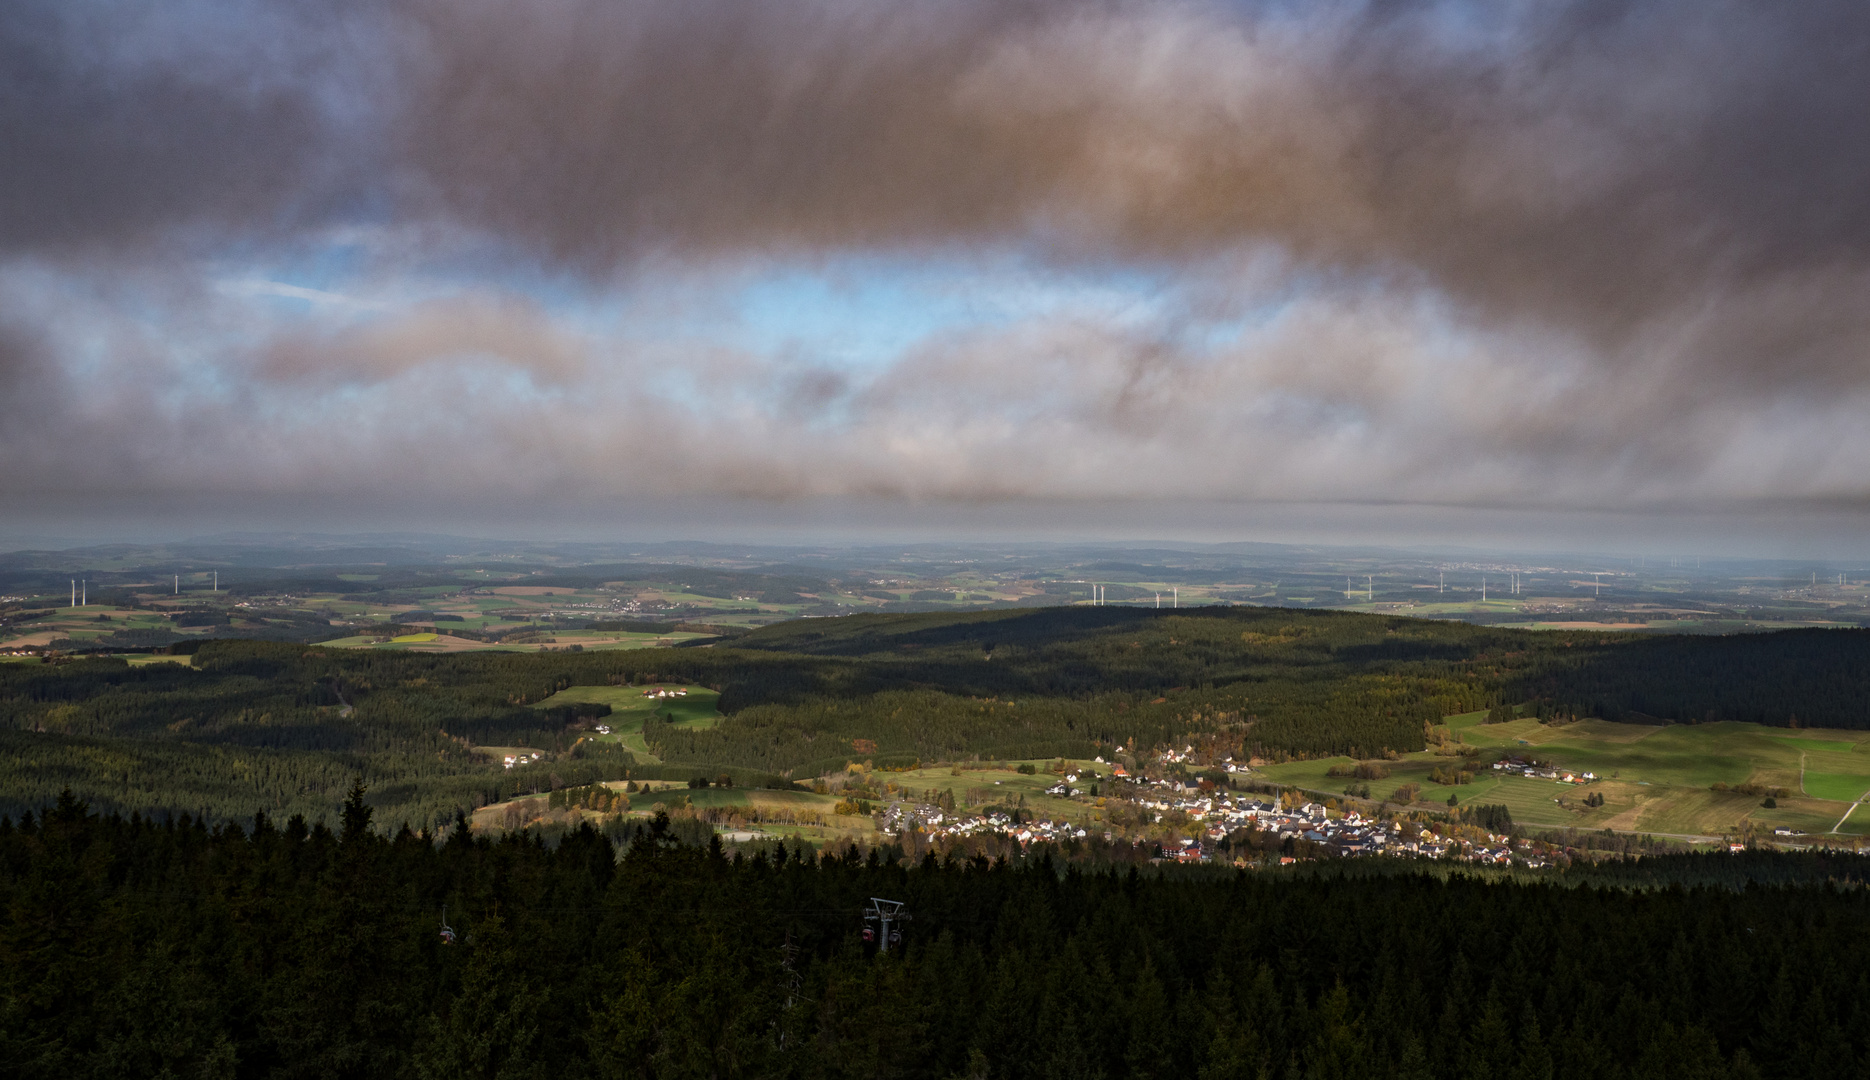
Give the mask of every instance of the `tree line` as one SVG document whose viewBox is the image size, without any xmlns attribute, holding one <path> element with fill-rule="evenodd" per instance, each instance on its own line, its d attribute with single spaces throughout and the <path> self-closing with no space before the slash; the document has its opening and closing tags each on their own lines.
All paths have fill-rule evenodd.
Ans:
<svg viewBox="0 0 1870 1080">
<path fill-rule="evenodd" d="M 1527 883 L 1440 867 L 1378 866 L 1306 874 L 1082 872 L 1044 858 L 910 861 L 889 850 L 823 856 L 785 846 L 743 857 L 677 840 L 662 820 L 634 827 L 619 846 L 588 827 L 566 833 L 553 848 L 527 837 L 475 838 L 458 822 L 442 836 L 375 832 L 362 794 L 353 790 L 335 827 L 258 817 L 244 827 L 97 815 L 69 797 L 23 822 L 0 822 L 0 1068 L 19 1076 L 390 1077 L 1151 1077 L 1500 1077 L 1791 1078 L 1857 1076 L 1870 1062 L 1870 901 L 1857 874 L 1801 856 L 1755 856 L 1715 886 L 1669 884 L 1670 859 L 1651 860 L 1660 882 L 1617 888 L 1598 878 Z M 903 900 L 912 916 L 887 954 L 863 934 L 869 897 Z M 1758 885 L 1746 877 L 1781 866 L 1788 884 Z"/>
</svg>

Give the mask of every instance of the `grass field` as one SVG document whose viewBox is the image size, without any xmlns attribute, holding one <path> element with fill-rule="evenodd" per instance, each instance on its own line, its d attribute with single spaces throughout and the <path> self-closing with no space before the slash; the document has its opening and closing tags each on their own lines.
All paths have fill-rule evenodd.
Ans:
<svg viewBox="0 0 1870 1080">
<path fill-rule="evenodd" d="M 1795 749 L 1806 752 L 1851 753 L 1858 749 L 1858 744 L 1850 742 L 1800 738 L 1783 736 L 1774 736 Z"/>
<path fill-rule="evenodd" d="M 1814 834 L 1829 831 L 1852 803 L 1870 789 L 1870 732 L 1812 730 L 1805 733 L 1738 723 L 1651 726 L 1589 721 L 1550 727 L 1528 718 L 1492 725 L 1483 724 L 1484 712 L 1447 718 L 1456 744 L 1384 763 L 1392 775 L 1368 782 L 1372 798 L 1390 798 L 1403 783 L 1419 783 L 1424 804 L 1443 806 L 1451 793 L 1461 805 L 1476 802 L 1504 804 L 1520 823 L 1692 836 L 1718 836 L 1737 829 L 1744 820 L 1765 828 L 1784 826 Z M 1351 763 L 1347 757 L 1263 766 L 1257 771 L 1268 779 L 1321 792 L 1341 792 L 1353 781 L 1325 775 L 1329 767 Z M 1562 770 L 1596 773 L 1598 781 L 1583 786 L 1495 772 L 1486 766 L 1509 754 L 1546 761 Z M 1460 745 L 1480 751 L 1471 761 L 1478 771 L 1470 784 L 1446 786 L 1428 781 L 1429 771 L 1462 761 L 1450 753 Z M 1769 809 L 1760 797 L 1712 789 L 1718 783 L 1733 787 L 1749 783 L 1789 792 Z M 1845 822 L 1842 835 L 1870 835 L 1870 812 Z M 1583 801 L 1590 794 L 1603 795 L 1604 805 L 1590 808 Z"/>
<path fill-rule="evenodd" d="M 648 747 L 643 734 L 644 722 L 653 716 L 662 717 L 675 727 L 692 729 L 712 727 L 722 719 L 718 709 L 719 693 L 703 687 L 672 684 L 655 686 L 581 686 L 567 688 L 532 706 L 540 709 L 575 704 L 602 704 L 610 706 L 612 712 L 602 722 L 612 730 L 607 734 L 586 736 L 595 740 L 618 742 L 646 763 L 659 764 L 660 760 Z M 686 691 L 686 696 L 661 697 L 645 696 L 645 690 Z"/>
<path fill-rule="evenodd" d="M 1099 818 L 1095 806 L 1044 794 L 1060 778 L 1048 771 L 1057 759 L 1029 761 L 1038 770 L 1032 775 L 1018 773 L 1016 761 L 956 770 L 951 765 L 898 772 L 874 771 L 867 775 L 868 785 L 882 794 L 870 801 L 883 805 L 896 801 L 919 803 L 932 791 L 952 791 L 959 814 L 977 812 L 986 805 L 1013 806 L 1022 801 L 1026 810 L 1039 818 L 1093 825 Z M 822 817 L 818 823 L 761 822 L 739 829 L 742 838 L 798 838 L 819 847 L 873 835 L 876 826 L 870 816 L 835 814 L 839 795 L 790 790 L 713 787 L 694 789 L 673 781 L 652 781 L 629 796 L 630 811 L 640 814 L 682 798 L 694 809 L 740 806 L 769 811 L 804 812 Z M 578 687 L 555 696 L 539 705 L 585 702 L 615 703 L 617 691 L 633 691 L 640 697 L 640 687 Z M 543 813 L 547 796 L 534 795 L 484 807 L 473 815 L 478 828 L 496 824 L 511 806 L 533 804 Z M 703 717 L 695 704 L 684 699 L 681 704 L 697 715 L 681 722 L 706 723 L 718 719 L 718 713 Z M 1068 762 L 1072 769 L 1097 771 L 1107 776 L 1111 766 L 1085 761 Z M 625 789 L 623 780 L 604 784 L 617 792 Z M 480 747 L 481 752 L 498 753 L 508 748 Z M 636 720 L 637 730 L 648 711 L 639 710 Z M 614 711 L 608 720 L 616 722 L 620 715 Z"/>
<path fill-rule="evenodd" d="M 630 812 L 646 814 L 659 805 L 679 804 L 679 800 L 696 809 L 742 806 L 767 811 L 786 811 L 823 817 L 821 823 L 805 824 L 766 822 L 748 825 L 738 830 L 742 839 L 767 838 L 801 839 L 816 846 L 861 838 L 876 831 L 872 817 L 835 814 L 838 797 L 799 791 L 712 787 L 692 790 L 684 784 L 670 781 L 650 781 L 629 796 Z M 472 815 L 477 829 L 497 825 L 510 807 L 517 805 L 531 810 L 534 816 L 545 811 L 549 798 L 545 795 L 531 795 L 481 808 Z M 614 791 L 625 791 L 625 781 L 606 782 L 604 786 Z M 587 820 L 596 821 L 597 815 L 586 815 Z"/>
<path fill-rule="evenodd" d="M 892 782 L 918 800 L 927 789 L 952 792 L 959 811 L 971 805 L 1013 804 L 1023 797 L 1026 809 L 1043 819 L 1087 821 L 1087 804 L 1047 795 L 1045 789 L 1058 783 L 1060 778 L 1048 771 L 1057 759 L 1031 761 L 1038 771 L 1031 776 L 1016 772 L 1018 762 L 1008 761 L 1005 768 L 958 767 L 942 766 L 898 772 L 875 773 L 873 783 Z M 1103 776 L 1109 776 L 1111 766 L 1073 760 L 1066 763 L 1073 770 L 1094 771 Z"/>
<path fill-rule="evenodd" d="M 1814 797 L 1852 803 L 1870 791 L 1870 778 L 1862 775 L 1845 773 L 1825 773 L 1808 771 L 1805 775 L 1804 785 L 1806 793 Z"/>
</svg>

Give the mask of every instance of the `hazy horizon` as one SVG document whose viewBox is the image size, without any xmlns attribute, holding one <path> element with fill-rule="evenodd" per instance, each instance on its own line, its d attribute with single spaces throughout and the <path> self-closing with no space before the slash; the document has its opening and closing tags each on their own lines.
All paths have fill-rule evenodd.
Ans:
<svg viewBox="0 0 1870 1080">
<path fill-rule="evenodd" d="M 1019 531 L 958 522 L 800 523 L 783 526 L 700 524 L 674 518 L 653 526 L 576 523 L 548 529 L 504 528 L 483 520 L 446 529 L 428 521 L 381 521 L 374 527 L 334 528 L 311 522 L 297 529 L 240 516 L 150 523 L 134 528 L 95 525 L 61 534 L 0 528 L 0 555 L 34 551 L 69 551 L 103 547 L 205 544 L 291 548 L 364 543 L 577 546 L 614 549 L 692 546 L 784 551 L 940 548 L 972 549 L 1108 548 L 1115 551 L 1181 550 L 1218 553 L 1253 548 L 1384 553 L 1400 556 L 1520 560 L 1553 559 L 1603 563 L 1608 569 L 1636 558 L 1649 565 L 1783 562 L 1852 571 L 1870 565 L 1870 546 L 1847 541 L 1843 527 L 1823 545 L 1808 534 L 1800 545 L 1736 542 L 1761 535 L 1726 533 L 1721 542 L 1678 543 L 1682 534 L 1638 528 L 1616 534 L 1590 530 L 1602 520 L 1569 520 L 1575 532 L 1519 532 L 1448 534 L 1434 529 L 1325 530 L 1309 526 L 1270 528 L 1252 534 L 1224 531 L 1212 523 L 1170 534 L 1140 519 L 1127 529 L 1025 527 Z"/>
</svg>

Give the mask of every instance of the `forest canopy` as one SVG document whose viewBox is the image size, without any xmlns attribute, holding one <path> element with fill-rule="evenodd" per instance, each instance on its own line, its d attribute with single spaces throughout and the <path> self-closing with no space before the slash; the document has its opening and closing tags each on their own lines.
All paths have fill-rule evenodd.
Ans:
<svg viewBox="0 0 1870 1080">
<path fill-rule="evenodd" d="M 587 827 L 552 848 L 516 834 L 494 842 L 455 827 L 445 841 L 372 833 L 370 808 L 353 798 L 335 829 L 257 817 L 243 828 L 101 817 L 68 798 L 43 815 L 0 825 L 0 1055 L 10 1075 L 464 1077 L 1032 1077 L 1491 1077 L 1800 1078 L 1858 1076 L 1870 1050 L 1870 1013 L 1859 1005 L 1870 960 L 1870 912 L 1858 855 L 1665 856 L 1637 863 L 1649 880 L 1635 889 L 1592 876 L 1527 884 L 1387 861 L 1291 874 L 1233 872 L 1081 873 L 1043 856 L 996 864 L 789 849 L 743 858 L 674 842 L 660 820 L 621 851 Z M 863 936 L 871 896 L 901 901 L 911 916 L 887 955 Z"/>
</svg>

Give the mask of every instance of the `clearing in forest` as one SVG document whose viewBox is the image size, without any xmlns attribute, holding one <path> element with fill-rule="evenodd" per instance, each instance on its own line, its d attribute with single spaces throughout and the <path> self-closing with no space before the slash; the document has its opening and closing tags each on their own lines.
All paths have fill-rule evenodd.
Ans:
<svg viewBox="0 0 1870 1080">
<path fill-rule="evenodd" d="M 680 729 L 705 729 L 720 723 L 719 693 L 704 687 L 684 684 L 656 684 L 648 686 L 574 686 L 561 691 L 531 706 L 541 709 L 580 704 L 602 704 L 610 707 L 611 713 L 597 722 L 610 729 L 607 733 L 593 732 L 585 737 L 598 741 L 620 743 L 646 763 L 657 764 L 661 761 L 650 749 L 645 737 L 645 724 L 661 724 Z"/>
</svg>

